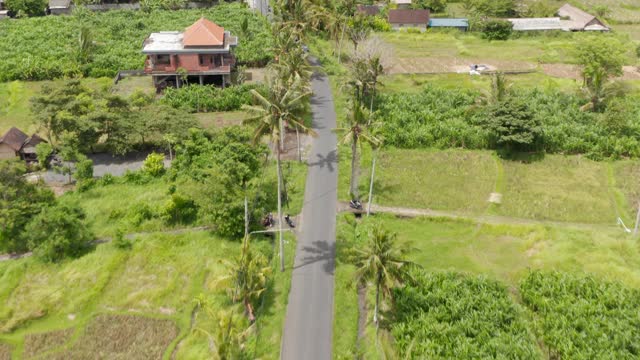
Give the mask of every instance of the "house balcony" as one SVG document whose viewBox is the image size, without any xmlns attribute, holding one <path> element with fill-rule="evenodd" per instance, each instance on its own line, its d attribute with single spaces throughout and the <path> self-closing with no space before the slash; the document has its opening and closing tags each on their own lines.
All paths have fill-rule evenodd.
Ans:
<svg viewBox="0 0 640 360">
<path fill-rule="evenodd" d="M 207 65 L 191 64 L 182 64 L 178 62 L 174 64 L 152 64 L 149 59 L 146 59 L 144 69 L 145 73 L 153 75 L 177 75 L 178 69 L 182 68 L 186 69 L 188 75 L 206 75 L 229 74 L 231 73 L 232 67 L 235 61 L 230 61 L 224 65 L 206 64 Z"/>
</svg>

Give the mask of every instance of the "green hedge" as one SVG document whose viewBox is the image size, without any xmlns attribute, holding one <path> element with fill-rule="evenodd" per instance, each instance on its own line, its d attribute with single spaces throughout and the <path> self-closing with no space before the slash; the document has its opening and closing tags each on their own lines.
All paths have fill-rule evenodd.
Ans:
<svg viewBox="0 0 640 360">
<path fill-rule="evenodd" d="M 182 30 L 203 16 L 219 24 L 239 37 L 239 44 L 236 50 L 238 61 L 251 66 L 266 64 L 271 57 L 269 50 L 272 40 L 267 20 L 246 8 L 242 4 L 235 3 L 216 6 L 208 9 L 143 12 L 139 11 L 79 12 L 73 16 L 52 16 L 0 22 L 0 81 L 23 80 L 46 80 L 81 75 L 93 77 L 114 76 L 118 70 L 143 69 L 145 57 L 141 52 L 143 40 L 152 32 L 175 30 Z M 89 63 L 83 65 L 78 62 L 76 54 L 80 29 L 83 25 L 89 27 L 96 44 Z M 240 36 L 240 26 L 244 17 L 249 17 L 249 28 L 247 36 Z"/>
<path fill-rule="evenodd" d="M 239 110 L 244 105 L 251 105 L 253 97 L 250 92 L 251 89 L 259 89 L 260 87 L 256 85 L 244 85 L 232 86 L 224 89 L 211 85 L 188 85 L 178 89 L 174 88 L 166 88 L 162 102 L 177 109 L 181 109 L 188 112 L 203 112 L 230 111 Z"/>
</svg>

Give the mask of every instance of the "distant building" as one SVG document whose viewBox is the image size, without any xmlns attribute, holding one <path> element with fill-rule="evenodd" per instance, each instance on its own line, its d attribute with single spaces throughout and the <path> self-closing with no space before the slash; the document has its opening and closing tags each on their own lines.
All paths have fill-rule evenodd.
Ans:
<svg viewBox="0 0 640 360">
<path fill-rule="evenodd" d="M 541 31 L 560 30 L 564 30 L 563 25 L 560 18 L 555 17 L 553 18 L 516 18 L 508 19 L 513 25 L 513 31 Z"/>
<path fill-rule="evenodd" d="M 595 16 L 568 4 L 566 4 L 559 9 L 558 14 L 561 17 L 569 20 L 562 20 L 563 26 L 566 30 L 573 31 L 609 31 L 610 29 Z"/>
<path fill-rule="evenodd" d="M 53 15 L 68 14 L 72 13 L 71 12 L 71 0 L 49 0 L 48 5 L 48 12 Z"/>
<path fill-rule="evenodd" d="M 462 31 L 467 31 L 469 27 L 468 19 L 460 18 L 431 18 L 429 21 L 429 28 L 454 28 L 458 29 Z"/>
<path fill-rule="evenodd" d="M 389 23 L 394 30 L 398 30 L 402 28 L 417 28 L 426 30 L 427 26 L 429 23 L 430 12 L 426 9 L 407 10 L 401 9 L 394 9 L 390 10 L 389 9 L 388 20 Z"/>
<path fill-rule="evenodd" d="M 559 9 L 558 13 L 559 17 L 545 18 L 517 18 L 507 19 L 514 25 L 513 28 L 516 31 L 549 31 L 553 30 L 570 31 L 609 31 L 610 29 L 594 16 L 583 11 L 568 4 L 566 4 Z"/>
<path fill-rule="evenodd" d="M 392 3 L 396 5 L 397 9 L 408 9 L 411 7 L 412 1 L 413 0 L 392 0 Z"/>
<path fill-rule="evenodd" d="M 361 4 L 357 6 L 357 13 L 362 15 L 369 16 L 376 16 L 380 14 L 380 9 L 381 8 L 376 5 L 363 5 Z"/>
<path fill-rule="evenodd" d="M 16 158 L 20 158 L 28 162 L 33 162 L 37 161 L 37 157 L 35 149 L 36 145 L 46 141 L 35 134 L 30 137 L 20 130 L 14 127 L 13 127 L 0 138 L 0 160 Z"/>
<path fill-rule="evenodd" d="M 182 32 L 174 31 L 168 31 L 153 33 L 144 41 L 142 52 L 147 55 L 145 66 L 145 72 L 152 75 L 154 84 L 158 90 L 168 86 L 180 87 L 185 80 L 189 83 L 210 84 L 225 87 L 230 81 L 230 75 L 236 61 L 232 51 L 237 44 L 237 39 L 222 27 L 204 18 L 202 18 Z"/>
<path fill-rule="evenodd" d="M 8 10 L 6 9 L 4 0 L 0 0 L 0 19 L 3 19 L 8 17 Z"/>
</svg>

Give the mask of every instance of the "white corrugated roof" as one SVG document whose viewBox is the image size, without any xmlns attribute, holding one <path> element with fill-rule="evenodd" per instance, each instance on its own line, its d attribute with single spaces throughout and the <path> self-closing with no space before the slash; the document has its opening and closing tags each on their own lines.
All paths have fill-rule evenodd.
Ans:
<svg viewBox="0 0 640 360">
<path fill-rule="evenodd" d="M 556 17 L 554 18 L 513 18 L 508 20 L 513 23 L 513 30 L 518 31 L 532 31 L 555 30 L 563 30 L 563 27 L 560 18 Z"/>
<path fill-rule="evenodd" d="M 400 5 L 410 5 L 412 2 L 412 0 L 393 0 L 394 3 Z"/>
<path fill-rule="evenodd" d="M 165 32 L 152 33 L 147 40 L 143 48 L 143 52 L 168 51 L 175 51 L 183 49 L 182 41 L 183 33 L 176 31 L 163 31 Z"/>
</svg>

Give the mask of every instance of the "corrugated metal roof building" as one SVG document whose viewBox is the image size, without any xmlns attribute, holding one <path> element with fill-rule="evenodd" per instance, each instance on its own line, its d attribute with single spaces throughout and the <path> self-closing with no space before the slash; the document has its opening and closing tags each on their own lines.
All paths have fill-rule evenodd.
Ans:
<svg viewBox="0 0 640 360">
<path fill-rule="evenodd" d="M 560 18 L 516 18 L 508 19 L 513 25 L 513 31 L 535 31 L 558 30 L 563 30 L 563 25 Z"/>
<path fill-rule="evenodd" d="M 459 29 L 463 31 L 467 31 L 469 27 L 469 23 L 468 19 L 460 18 L 431 18 L 428 26 L 431 28 L 455 28 Z"/>
</svg>

